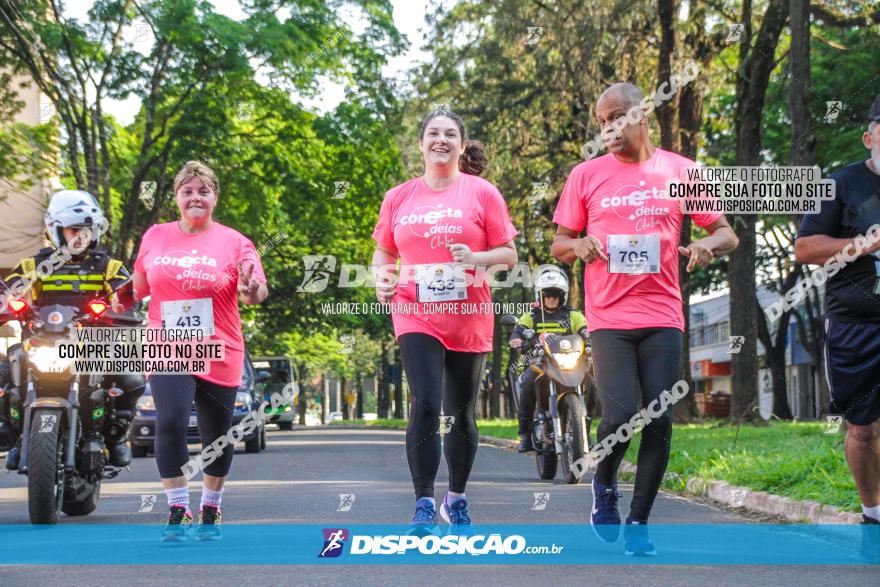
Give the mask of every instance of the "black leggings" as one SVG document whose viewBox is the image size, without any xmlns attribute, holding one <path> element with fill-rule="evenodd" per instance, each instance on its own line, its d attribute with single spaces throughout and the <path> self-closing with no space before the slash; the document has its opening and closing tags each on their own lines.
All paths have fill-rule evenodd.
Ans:
<svg viewBox="0 0 880 587">
<path fill-rule="evenodd" d="M 228 433 L 232 425 L 234 404 L 238 387 L 222 386 L 192 375 L 152 375 L 149 380 L 156 411 L 155 455 L 161 478 L 174 478 L 184 475 L 182 468 L 189 460 L 186 437 L 191 407 L 194 401 L 199 432 L 203 448 L 211 445 L 214 441 Z M 221 455 L 203 470 L 205 474 L 224 478 L 229 473 L 235 447 L 230 442 L 223 450 Z"/>
<path fill-rule="evenodd" d="M 682 332 L 673 328 L 644 328 L 633 330 L 604 329 L 591 332 L 592 350 L 597 388 L 602 407 L 602 420 L 598 433 L 598 442 L 613 433 L 639 411 L 639 390 L 641 390 L 641 404 L 644 408 L 681 379 Z M 668 463 L 672 430 L 672 405 L 660 417 L 654 419 L 642 430 L 638 456 L 638 464 L 630 515 L 636 520 L 647 521 Z M 605 486 L 616 483 L 617 471 L 629 445 L 628 441 L 617 443 L 607 457 L 599 463 L 596 474 L 597 480 Z"/>
<path fill-rule="evenodd" d="M 538 374 L 527 365 L 524 371 L 519 377 L 521 386 L 519 398 L 518 417 L 519 424 L 518 429 L 518 434 L 531 434 L 533 426 L 532 425 L 536 404 L 536 393 L 535 384 Z"/>
<path fill-rule="evenodd" d="M 464 492 L 474 461 L 479 439 L 475 418 L 475 405 L 487 353 L 477 353 L 450 351 L 438 340 L 432 336 L 420 333 L 410 333 L 399 336 L 401 356 L 412 398 L 406 436 L 407 456 L 416 497 L 433 497 L 435 478 L 440 464 L 441 440 L 438 430 L 442 402 L 444 416 L 453 417 L 451 427 L 445 435 L 444 450 L 449 472 L 449 490 L 456 493 Z"/>
</svg>

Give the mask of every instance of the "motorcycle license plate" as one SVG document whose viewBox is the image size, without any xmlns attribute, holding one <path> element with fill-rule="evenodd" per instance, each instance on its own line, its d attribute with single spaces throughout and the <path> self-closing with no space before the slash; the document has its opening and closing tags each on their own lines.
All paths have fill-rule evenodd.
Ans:
<svg viewBox="0 0 880 587">
<path fill-rule="evenodd" d="M 197 418 L 198 417 L 190 415 L 189 418 L 188 426 L 191 427 L 196 427 L 197 425 Z"/>
</svg>

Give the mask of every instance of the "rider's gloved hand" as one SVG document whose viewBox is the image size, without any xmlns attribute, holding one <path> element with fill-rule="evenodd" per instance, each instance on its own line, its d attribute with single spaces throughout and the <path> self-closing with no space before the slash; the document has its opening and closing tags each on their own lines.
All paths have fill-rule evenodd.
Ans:
<svg viewBox="0 0 880 587">
<path fill-rule="evenodd" d="M 522 339 L 518 338 L 514 338 L 509 341 L 509 346 L 514 349 L 519 349 L 522 345 Z"/>
</svg>

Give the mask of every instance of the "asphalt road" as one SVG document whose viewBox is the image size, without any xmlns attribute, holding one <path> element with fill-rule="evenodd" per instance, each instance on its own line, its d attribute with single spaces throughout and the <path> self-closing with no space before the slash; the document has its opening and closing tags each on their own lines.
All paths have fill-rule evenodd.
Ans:
<svg viewBox="0 0 880 587">
<path fill-rule="evenodd" d="M 877 566 L 637 565 L 422 565 L 266 566 L 198 565 L 196 560 L 191 566 L 167 565 L 96 566 L 74 565 L 0 565 L 0 585 L 178 585 L 257 585 L 295 583 L 311 585 L 341 585 L 355 580 L 359 585 L 520 585 L 589 583 L 599 585 L 774 585 L 880 584 L 880 570 Z M 400 430 L 298 429 L 291 432 L 270 431 L 267 450 L 257 455 L 236 451 L 232 474 L 224 495 L 224 524 L 313 524 L 341 526 L 348 524 L 401 524 L 412 516 L 413 497 Z M 588 484 L 572 486 L 537 479 L 534 458 L 484 444 L 479 451 L 467 492 L 475 523 L 522 524 L 587 524 L 591 500 Z M 116 479 L 104 483 L 99 509 L 85 518 L 62 517 L 61 524 L 156 524 L 157 535 L 167 513 L 153 458 L 139 459 Z M 652 515 L 651 524 L 712 524 L 753 522 L 734 512 L 661 493 Z M 25 477 L 0 472 L 0 524 L 28 524 Z M 351 511 L 339 511 L 341 494 L 355 495 Z M 545 509 L 535 509 L 535 492 L 550 493 Z M 622 513 L 627 511 L 632 487 L 623 483 Z M 446 468 L 442 463 L 437 485 L 439 495 L 446 482 Z M 152 512 L 143 503 L 146 496 L 155 495 L 156 505 Z M 197 503 L 199 485 L 192 483 L 192 499 Z"/>
</svg>

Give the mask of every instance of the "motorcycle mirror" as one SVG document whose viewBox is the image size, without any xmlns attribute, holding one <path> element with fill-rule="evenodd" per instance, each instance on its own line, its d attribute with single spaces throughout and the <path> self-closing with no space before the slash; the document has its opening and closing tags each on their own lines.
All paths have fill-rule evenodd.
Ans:
<svg viewBox="0 0 880 587">
<path fill-rule="evenodd" d="M 517 323 L 517 319 L 514 315 L 510 314 L 505 314 L 501 319 L 501 324 L 505 326 L 515 326 Z"/>
</svg>

